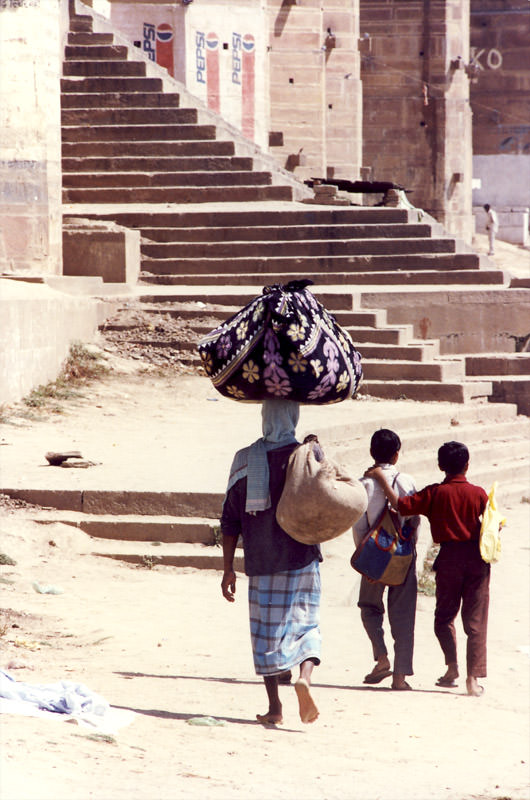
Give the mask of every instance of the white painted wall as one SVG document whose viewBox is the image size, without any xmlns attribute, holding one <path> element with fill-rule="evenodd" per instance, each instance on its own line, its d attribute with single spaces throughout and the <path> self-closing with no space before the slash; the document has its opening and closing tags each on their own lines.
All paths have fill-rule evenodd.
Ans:
<svg viewBox="0 0 530 800">
<path fill-rule="evenodd" d="M 481 179 L 481 189 L 473 189 L 473 206 L 481 206 L 487 203 L 497 208 L 506 207 L 525 207 L 530 206 L 530 154 L 500 154 L 496 155 L 473 155 L 473 179 Z"/>
<path fill-rule="evenodd" d="M 92 341 L 96 335 L 98 320 L 98 301 L 82 296 L 70 296 L 42 284 L 34 284 L 16 280 L 0 279 L 0 340 L 2 344 L 0 351 L 0 404 L 19 400 L 26 395 L 36 386 L 55 380 L 74 340 Z"/>
<path fill-rule="evenodd" d="M 67 0 L 3 0 L 0 8 L 0 271 L 61 274 L 62 252 L 60 82 L 63 48 L 64 19 L 67 12 Z"/>
<path fill-rule="evenodd" d="M 143 52 L 159 65 L 161 49 L 172 46 L 173 77 L 185 84 L 189 92 L 200 99 L 209 107 L 262 148 L 268 149 L 269 116 L 268 99 L 267 51 L 268 33 L 264 3 L 259 0 L 247 0 L 243 3 L 231 2 L 228 14 L 226 0 L 205 0 L 185 6 L 112 0 L 110 19 L 115 28 L 132 42 L 139 42 Z M 159 41 L 165 30 L 173 35 L 171 43 Z"/>
</svg>

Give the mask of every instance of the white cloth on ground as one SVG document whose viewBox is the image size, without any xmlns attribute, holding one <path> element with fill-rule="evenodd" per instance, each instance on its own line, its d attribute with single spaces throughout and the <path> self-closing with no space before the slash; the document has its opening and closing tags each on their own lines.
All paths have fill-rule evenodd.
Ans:
<svg viewBox="0 0 530 800">
<path fill-rule="evenodd" d="M 28 703 L 40 709 L 58 713 L 72 714 L 89 713 L 102 716 L 107 712 L 110 706 L 105 699 L 94 693 L 82 684 L 67 681 L 63 681 L 53 684 L 30 684 L 18 681 L 5 671 L 0 669 L 0 697 L 9 700 Z"/>
</svg>

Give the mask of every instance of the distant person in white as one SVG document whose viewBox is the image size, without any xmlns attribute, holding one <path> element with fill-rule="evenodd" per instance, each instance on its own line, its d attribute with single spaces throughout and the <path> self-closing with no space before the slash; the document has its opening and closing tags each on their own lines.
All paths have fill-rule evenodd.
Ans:
<svg viewBox="0 0 530 800">
<path fill-rule="evenodd" d="M 497 213 L 491 208 L 490 204 L 485 204 L 483 207 L 486 212 L 487 217 L 486 224 L 486 229 L 488 233 L 489 247 L 488 255 L 494 255 L 494 247 L 496 234 L 499 226 Z"/>
</svg>

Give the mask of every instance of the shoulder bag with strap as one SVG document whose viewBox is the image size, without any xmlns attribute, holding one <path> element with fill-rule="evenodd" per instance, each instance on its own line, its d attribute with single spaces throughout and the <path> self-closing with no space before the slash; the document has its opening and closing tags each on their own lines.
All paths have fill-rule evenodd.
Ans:
<svg viewBox="0 0 530 800">
<path fill-rule="evenodd" d="M 402 584 L 405 580 L 415 553 L 414 526 L 407 519 L 401 527 L 398 513 L 392 509 L 391 504 L 387 501 L 377 521 L 366 534 L 355 551 L 351 558 L 351 565 L 354 569 L 372 580 L 391 586 Z M 393 488 L 400 473 L 395 476 L 392 484 Z"/>
</svg>

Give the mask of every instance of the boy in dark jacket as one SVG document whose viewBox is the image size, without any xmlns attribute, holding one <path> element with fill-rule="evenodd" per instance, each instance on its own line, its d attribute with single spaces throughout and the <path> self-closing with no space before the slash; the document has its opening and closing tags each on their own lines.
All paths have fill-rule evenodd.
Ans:
<svg viewBox="0 0 530 800">
<path fill-rule="evenodd" d="M 463 443 L 447 442 L 438 451 L 438 466 L 447 475 L 442 483 L 430 485 L 411 495 L 399 497 L 388 484 L 380 468 L 372 468 L 365 473 L 379 482 L 391 504 L 402 515 L 422 514 L 429 519 L 433 541 L 440 544 L 440 551 L 433 566 L 436 573 L 436 601 L 434 629 L 444 654 L 448 671 L 436 681 L 438 686 L 455 687 L 458 676 L 457 647 L 454 620 L 460 608 L 464 630 L 467 636 L 467 693 L 472 696 L 480 696 L 484 691 L 477 678 L 486 676 L 487 651 L 486 647 L 489 598 L 490 565 L 482 560 L 479 545 L 481 518 L 487 503 L 487 495 L 483 488 L 469 483 L 466 478 L 469 462 L 469 451 Z"/>
</svg>

